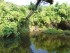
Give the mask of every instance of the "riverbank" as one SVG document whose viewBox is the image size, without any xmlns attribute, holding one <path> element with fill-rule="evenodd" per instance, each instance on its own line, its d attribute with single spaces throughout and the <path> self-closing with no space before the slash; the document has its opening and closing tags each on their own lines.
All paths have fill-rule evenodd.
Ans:
<svg viewBox="0 0 70 53">
<path fill-rule="evenodd" d="M 41 28 L 37 26 L 37 28 L 34 27 L 36 26 L 32 26 L 31 28 L 30 26 L 30 34 L 41 34 L 42 33 L 50 35 L 57 35 L 55 34 L 60 35 L 70 35 L 70 30 L 64 30 L 52 28 L 44 28 L 46 27 Z"/>
</svg>

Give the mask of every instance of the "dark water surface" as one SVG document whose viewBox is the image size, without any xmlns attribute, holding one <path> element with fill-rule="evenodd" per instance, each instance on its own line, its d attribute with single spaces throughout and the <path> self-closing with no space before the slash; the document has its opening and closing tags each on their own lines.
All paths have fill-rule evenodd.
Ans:
<svg viewBox="0 0 70 53">
<path fill-rule="evenodd" d="M 40 34 L 41 35 L 34 36 L 24 35 L 20 37 L 14 38 L 0 38 L 0 53 L 70 53 L 70 37 L 68 36 L 59 36 L 61 35 L 58 36 L 54 35 L 56 36 L 52 35 Z"/>
</svg>

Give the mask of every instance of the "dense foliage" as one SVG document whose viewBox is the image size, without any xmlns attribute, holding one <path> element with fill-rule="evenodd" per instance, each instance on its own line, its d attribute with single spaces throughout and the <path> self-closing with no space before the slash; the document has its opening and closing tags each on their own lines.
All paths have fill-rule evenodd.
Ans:
<svg viewBox="0 0 70 53">
<path fill-rule="evenodd" d="M 36 21 L 37 25 L 41 27 L 41 26 L 46 26 L 46 27 L 57 27 L 60 22 L 66 23 L 66 24 L 68 23 L 70 25 L 70 17 L 69 14 L 70 14 L 70 10 L 69 10 L 70 6 L 67 5 L 67 4 L 64 3 L 60 5 L 57 3 L 56 5 L 51 5 L 46 7 L 46 6 L 40 6 L 37 11 L 35 12 L 35 14 L 30 18 L 30 21 L 31 21 L 31 25 L 34 25 Z M 70 28 L 70 26 L 68 28 Z M 66 23 L 66 22 L 68 22 Z"/>
<path fill-rule="evenodd" d="M 38 8 L 30 18 L 31 19 L 27 20 L 25 19 L 29 12 L 29 10 L 34 10 L 30 8 L 33 8 L 34 6 L 32 3 L 31 6 L 18 6 L 12 3 L 8 2 L 1 1 L 0 6 L 0 37 L 3 36 L 1 37 L 5 36 L 9 37 L 9 36 L 14 34 L 15 35 L 17 36 L 18 35 L 20 30 L 23 28 L 25 29 L 26 25 L 28 26 L 26 27 L 37 25 L 40 27 L 43 27 L 44 26 L 48 28 L 48 27 L 52 28 L 50 27 L 54 28 L 60 28 L 63 26 L 60 27 L 57 26 L 59 25 L 60 26 L 60 23 L 63 22 L 67 28 L 68 29 L 70 29 L 70 6 L 64 3 L 60 5 L 59 4 L 47 6 L 48 7 L 44 6 L 39 6 Z M 28 21 L 28 25 L 27 23 Z M 23 29 L 22 31 L 24 31 Z"/>
</svg>

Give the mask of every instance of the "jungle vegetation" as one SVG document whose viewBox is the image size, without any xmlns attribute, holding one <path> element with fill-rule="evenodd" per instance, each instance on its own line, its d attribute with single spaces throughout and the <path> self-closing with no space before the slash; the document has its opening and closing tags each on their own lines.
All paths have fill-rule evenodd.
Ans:
<svg viewBox="0 0 70 53">
<path fill-rule="evenodd" d="M 19 6 L 10 2 L 5 2 L 2 0 L 0 0 L 0 37 L 4 37 L 4 36 L 8 37 L 12 35 L 18 36 L 22 30 L 24 32 L 25 31 L 29 31 L 26 29 L 30 27 L 28 26 L 39 26 L 41 28 L 45 27 L 46 28 L 58 29 L 57 30 L 59 29 L 64 30 L 70 30 L 70 5 L 66 4 L 67 3 L 59 4 L 58 3 L 54 5 L 44 6 L 39 6 L 38 8 L 31 17 L 27 20 L 26 17 L 28 15 L 29 11 L 33 10 L 34 8 L 33 9 L 34 5 L 34 4 L 31 3 L 30 5 L 26 6 Z"/>
</svg>

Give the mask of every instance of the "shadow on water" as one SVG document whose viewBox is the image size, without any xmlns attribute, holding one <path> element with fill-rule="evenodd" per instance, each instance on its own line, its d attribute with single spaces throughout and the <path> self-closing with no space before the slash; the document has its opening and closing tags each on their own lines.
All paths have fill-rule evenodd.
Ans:
<svg viewBox="0 0 70 53">
<path fill-rule="evenodd" d="M 32 41 L 33 39 L 32 44 L 31 49 L 32 47 L 34 52 L 35 53 L 40 53 L 38 52 L 43 53 L 70 53 L 70 36 L 64 37 L 66 36 L 56 36 L 54 35 L 50 36 L 52 35 L 40 34 L 41 35 L 34 37 L 33 35 Z M 35 48 L 33 48 L 33 47 L 34 47 Z"/>
<path fill-rule="evenodd" d="M 32 51 L 30 47 L 30 42 L 28 36 L 25 36 L 25 39 L 24 36 L 22 40 L 21 36 L 19 39 L 18 37 L 14 39 L 15 38 L 13 38 L 8 39 L 10 38 L 6 39 L 8 38 L 4 39 L 6 38 L 2 39 L 4 38 L 0 39 L 0 53 L 32 53 Z"/>
</svg>

